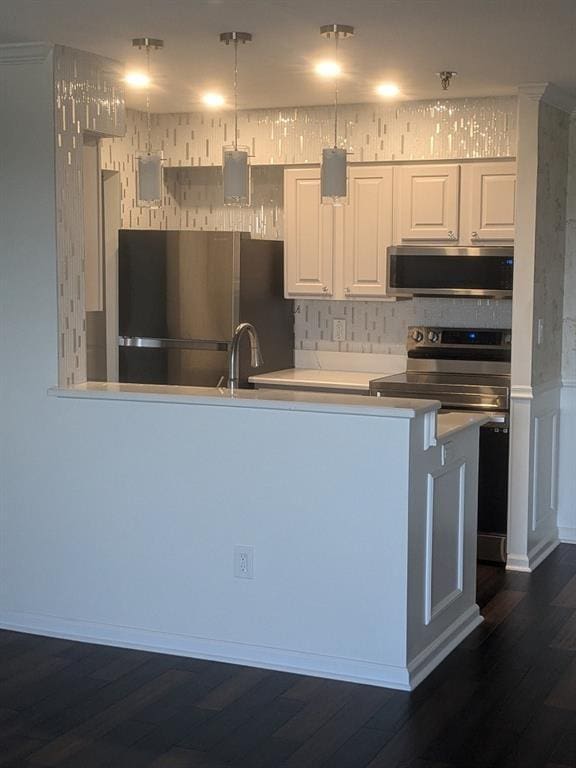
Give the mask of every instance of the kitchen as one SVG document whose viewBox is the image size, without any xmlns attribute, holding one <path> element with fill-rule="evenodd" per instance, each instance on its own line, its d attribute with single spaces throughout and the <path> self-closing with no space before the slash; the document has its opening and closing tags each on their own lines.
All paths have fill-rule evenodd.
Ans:
<svg viewBox="0 0 576 768">
<path fill-rule="evenodd" d="M 511 572 L 533 572 L 561 542 L 575 541 L 569 451 L 571 413 L 570 359 L 572 177 L 569 172 L 571 95 L 554 85 L 515 84 L 514 91 L 469 95 L 463 72 L 443 81 L 432 71 L 428 98 L 366 96 L 357 79 L 345 78 L 337 112 L 331 104 L 334 77 L 323 80 L 308 67 L 313 101 L 297 107 L 250 98 L 255 107 L 180 107 L 163 71 L 172 42 L 148 52 L 160 85 L 145 96 L 122 85 L 127 73 L 102 56 L 62 46 L 2 46 L 3 82 L 15 116 L 2 137 L 11 149 L 6 178 L 16 182 L 25 167 L 41 174 L 37 212 L 30 233 L 14 235 L 13 243 L 53 242 L 42 262 L 41 284 L 35 263 L 13 261 L 10 283 L 36 295 L 38 320 L 24 333 L 18 304 L 3 293 L 5 327 L 17 330 L 43 371 L 40 387 L 20 346 L 3 339 L 6 356 L 21 373 L 18 391 L 8 388 L 6 423 L 15 452 L 2 458 L 12 471 L 4 486 L 5 508 L 18 508 L 22 517 L 6 521 L 5 594 L 0 615 L 5 629 L 151 649 L 411 690 L 421 682 L 480 622 L 475 594 L 478 434 L 490 435 L 480 463 L 480 494 L 497 490 L 500 522 L 487 524 L 484 558 L 503 561 Z M 197 329 L 180 282 L 176 304 L 167 289 L 192 253 L 207 253 L 203 273 L 222 276 L 214 243 L 228 242 L 229 309 L 224 335 Z M 255 288 L 256 279 L 242 278 L 252 247 L 270 251 L 276 309 L 282 336 L 275 338 L 267 309 L 258 321 L 231 298 Z M 249 147 L 249 199 L 242 205 L 224 206 L 222 151 L 237 136 L 231 151 Z M 345 194 L 321 196 L 322 151 L 332 147 L 335 124 L 338 146 L 344 148 Z M 127 252 L 149 253 L 155 237 L 162 267 L 133 317 L 139 257 L 130 275 Z M 141 200 L 139 160 L 161 152 L 160 194 Z M 37 133 L 21 152 L 14 128 L 28 113 L 14 93 L 35 94 Z M 218 66 L 230 101 L 232 50 L 214 34 L 203 43 Z M 258 55 L 259 35 L 238 50 L 239 96 Z M 343 65 L 351 67 L 366 25 L 339 42 Z M 235 365 L 230 365 L 234 330 L 240 322 L 254 322 L 264 365 L 259 367 L 258 340 L 235 338 Z M 58 525 L 38 525 L 37 509 L 49 488 Z M 193 617 L 180 615 L 193 583 L 206 585 Z M 296 598 L 310 630 L 306 639 L 292 629 L 299 613 L 279 614 Z M 43 423 L 47 437 L 23 441 L 19 423 Z M 142 68 L 147 51 L 123 42 L 131 68 Z M 334 40 L 320 37 L 309 56 L 332 56 Z M 158 301 L 165 302 L 160 325 L 145 327 L 134 319 L 147 320 Z M 374 605 L 396 619 L 385 634 L 374 619 Z M 199 528 L 192 526 L 186 501 L 193 492 L 196 525 L 201 508 L 210 511 Z M 3 225 L 16 216 L 18 197 L 6 196 Z M 22 492 L 29 462 L 37 469 L 39 484 Z M 141 354 L 163 361 L 150 381 L 150 366 L 137 363 Z M 388 503 L 372 508 L 382 486 L 388 489 Z M 372 543 L 355 541 L 355 531 L 371 531 Z M 215 302 L 204 298 L 203 319 L 214 311 Z M 338 631 L 343 604 L 349 629 Z M 209 352 L 219 365 L 197 363 Z M 337 567 L 342 557 L 349 559 L 345 575 Z M 228 386 L 238 363 L 238 385 Z M 49 209 L 56 185 L 56 215 Z M 22 561 L 31 577 L 20 579 Z M 385 597 L 376 585 L 389 582 Z"/>
</svg>

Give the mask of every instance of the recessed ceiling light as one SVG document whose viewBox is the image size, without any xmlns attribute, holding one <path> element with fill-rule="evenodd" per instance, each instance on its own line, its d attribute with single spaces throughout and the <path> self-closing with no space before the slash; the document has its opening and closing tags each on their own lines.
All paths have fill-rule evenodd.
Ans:
<svg viewBox="0 0 576 768">
<path fill-rule="evenodd" d="M 202 97 L 202 102 L 207 106 L 213 108 L 222 107 L 225 103 L 224 97 L 220 94 L 213 92 L 206 92 Z"/>
<path fill-rule="evenodd" d="M 151 78 L 147 74 L 140 72 L 131 72 L 126 74 L 124 81 L 129 86 L 136 88 L 145 88 L 151 85 Z"/>
<path fill-rule="evenodd" d="M 331 60 L 325 60 L 317 63 L 315 70 L 316 74 L 322 77 L 329 78 L 334 78 L 340 76 L 342 71 L 340 66 L 338 62 Z"/>
<path fill-rule="evenodd" d="M 376 93 L 381 96 L 388 98 L 392 98 L 396 96 L 400 93 L 400 89 L 396 84 L 392 83 L 382 83 L 376 87 Z"/>
</svg>

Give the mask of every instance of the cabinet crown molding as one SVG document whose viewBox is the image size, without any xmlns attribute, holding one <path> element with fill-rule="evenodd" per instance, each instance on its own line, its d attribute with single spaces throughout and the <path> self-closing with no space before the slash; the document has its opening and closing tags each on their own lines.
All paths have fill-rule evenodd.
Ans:
<svg viewBox="0 0 576 768">
<path fill-rule="evenodd" d="M 46 60 L 52 51 L 54 46 L 48 43 L 40 42 L 36 43 L 20 43 L 0 45 L 0 64 L 12 64 L 14 65 L 38 62 L 42 62 Z"/>
<path fill-rule="evenodd" d="M 518 94 L 526 96 L 534 101 L 541 101 L 571 115 L 576 114 L 576 97 L 559 87 L 553 83 L 531 83 L 518 86 Z"/>
</svg>

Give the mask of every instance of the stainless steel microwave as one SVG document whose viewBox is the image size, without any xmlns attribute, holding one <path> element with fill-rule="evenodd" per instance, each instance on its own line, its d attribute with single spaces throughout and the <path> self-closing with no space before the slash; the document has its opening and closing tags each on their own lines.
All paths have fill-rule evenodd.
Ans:
<svg viewBox="0 0 576 768">
<path fill-rule="evenodd" d="M 512 246 L 474 247 L 465 248 L 456 247 L 401 246 L 388 248 L 387 293 L 393 296 L 448 296 L 498 298 L 511 298 L 513 279 L 513 258 L 514 250 Z"/>
</svg>

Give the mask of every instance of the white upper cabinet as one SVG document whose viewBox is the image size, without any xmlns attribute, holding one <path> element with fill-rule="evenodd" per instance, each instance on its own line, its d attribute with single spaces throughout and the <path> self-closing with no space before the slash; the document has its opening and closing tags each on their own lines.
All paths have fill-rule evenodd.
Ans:
<svg viewBox="0 0 576 768">
<path fill-rule="evenodd" d="M 398 167 L 395 172 L 396 207 L 396 229 L 395 240 L 397 244 L 423 241 L 433 243 L 457 244 L 459 238 L 460 166 L 456 164 L 449 165 L 426 165 Z"/>
<path fill-rule="evenodd" d="M 515 234 L 516 178 L 516 164 L 512 162 L 489 162 L 485 163 L 472 163 L 462 167 L 462 244 L 481 245 L 486 244 L 513 243 Z"/>
<path fill-rule="evenodd" d="M 333 249 L 334 227 L 332 206 L 321 204 L 320 187 L 320 173 L 318 167 L 308 169 L 287 169 L 284 174 L 285 236 L 285 292 L 287 296 L 333 296 Z"/>
<path fill-rule="evenodd" d="M 351 165 L 349 169 L 348 198 L 345 204 L 337 206 L 320 202 L 320 168 L 286 169 L 284 176 L 285 264 L 285 294 L 288 298 L 309 296 L 336 299 L 395 299 L 386 296 L 387 250 L 390 245 L 417 245 L 458 246 L 512 244 L 514 239 L 516 184 L 516 164 L 508 161 L 391 166 L 387 165 Z"/>
<path fill-rule="evenodd" d="M 344 212 L 344 257 L 343 272 L 345 297 L 382 297 L 386 295 L 387 248 L 392 244 L 392 213 L 393 169 L 388 166 L 373 166 L 371 167 L 351 167 L 349 171 L 348 202 Z"/>
</svg>

